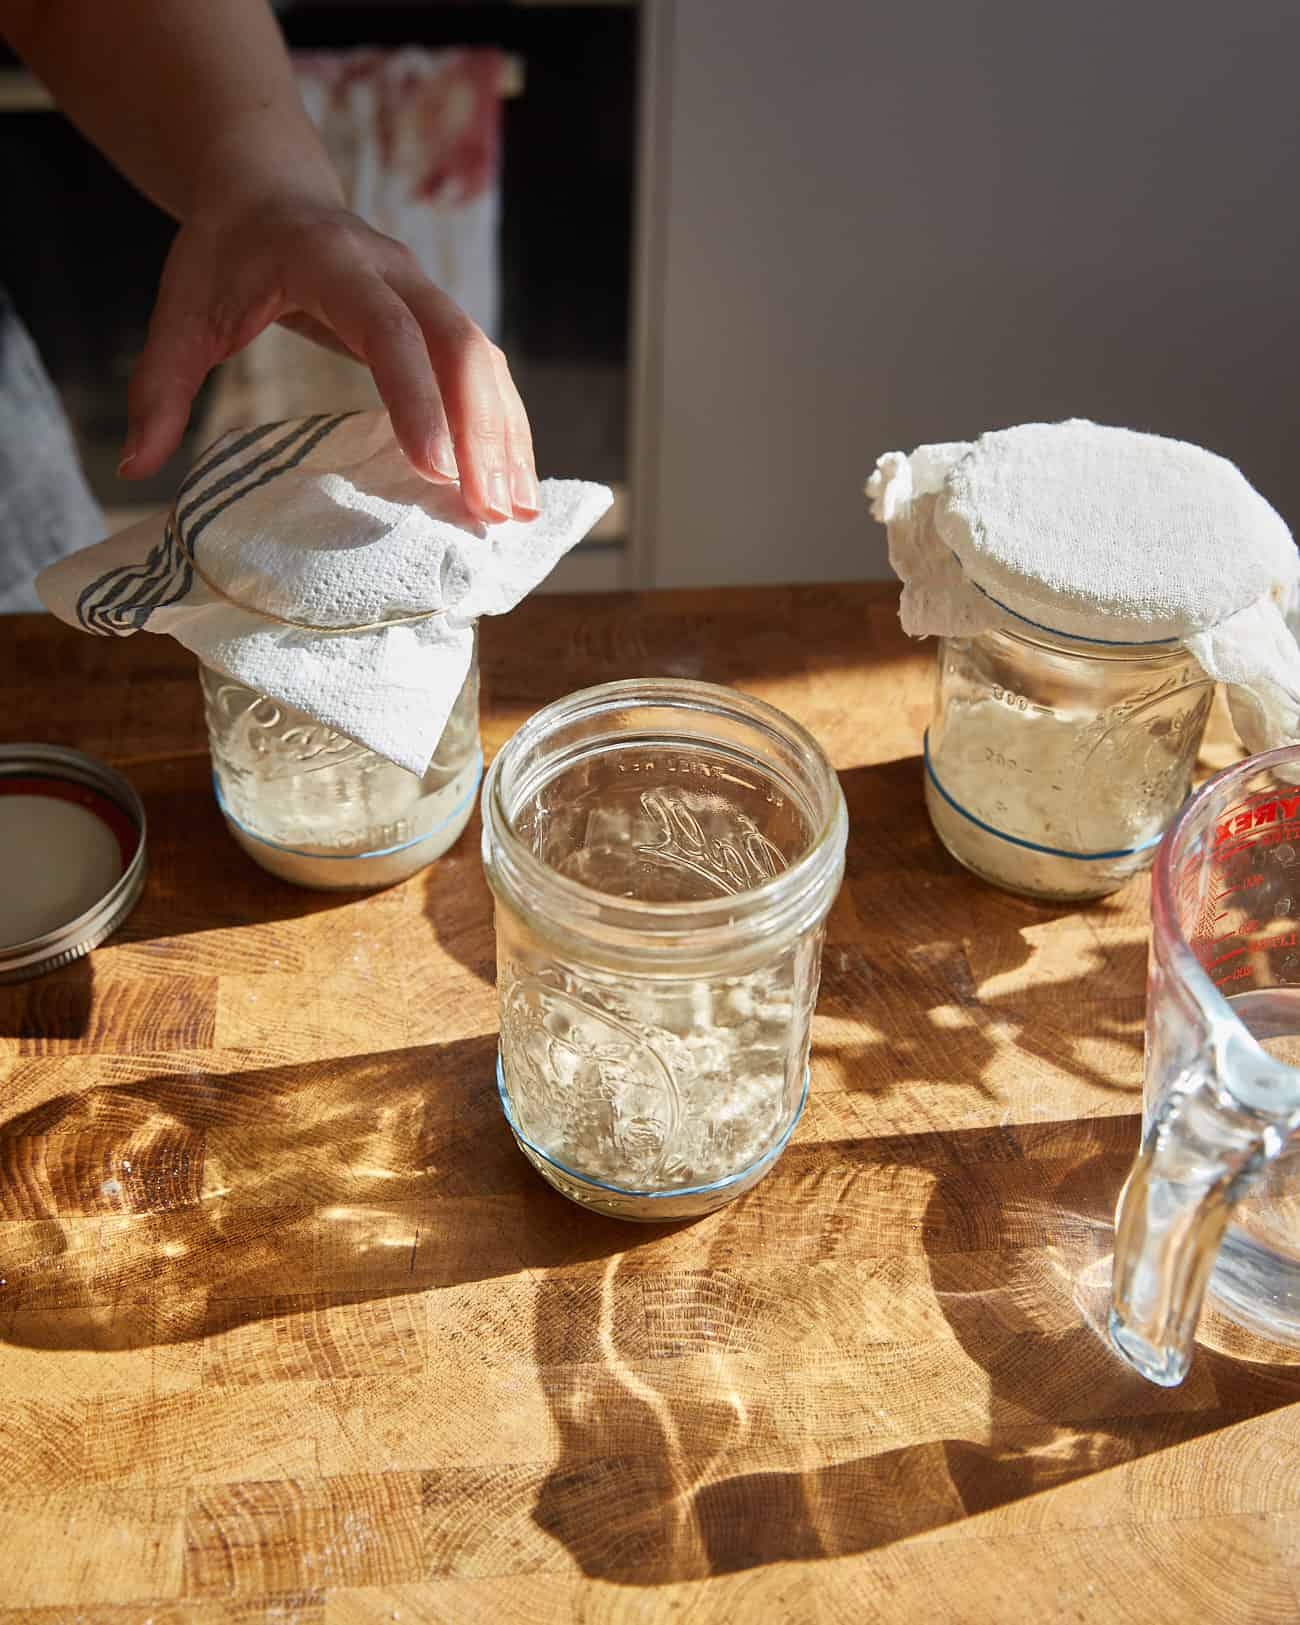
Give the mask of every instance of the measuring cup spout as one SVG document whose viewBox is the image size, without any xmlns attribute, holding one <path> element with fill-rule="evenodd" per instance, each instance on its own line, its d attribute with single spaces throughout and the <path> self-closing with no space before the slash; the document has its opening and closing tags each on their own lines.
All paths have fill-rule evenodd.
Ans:
<svg viewBox="0 0 1300 1625">
<path fill-rule="evenodd" d="M 1201 1074 L 1172 1089 L 1146 1131 L 1140 1152 L 1118 1201 L 1110 1331 L 1115 1346 L 1146 1379 L 1163 1386 L 1179 1385 L 1189 1369 L 1195 1332 L 1205 1292 L 1234 1204 L 1287 1140 L 1273 1116 L 1243 1106 L 1214 1075 Z"/>
</svg>

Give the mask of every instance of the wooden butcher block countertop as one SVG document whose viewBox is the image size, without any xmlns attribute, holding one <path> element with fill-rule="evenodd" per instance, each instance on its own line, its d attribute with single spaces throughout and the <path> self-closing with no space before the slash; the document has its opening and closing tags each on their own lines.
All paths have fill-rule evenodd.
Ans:
<svg viewBox="0 0 1300 1625">
<path fill-rule="evenodd" d="M 786 1154 L 753 1193 L 688 1226 L 643 1228 L 587 1215 L 544 1186 L 513 1146 L 496 1099 L 493 923 L 474 823 L 447 857 L 397 889 L 352 899 L 313 894 L 273 881 L 233 846 L 213 802 L 195 662 L 167 638 L 96 639 L 36 617 L 0 621 L 0 738 L 72 744 L 116 763 L 139 788 L 149 813 L 149 884 L 125 929 L 84 962 L 0 993 L 0 1620 L 401 1622 L 844 1621 L 1288 1621 L 1300 1619 L 1300 1358 L 1210 1319 L 1187 1384 L 1158 1391 L 1121 1366 L 1091 1329 L 1107 1291 L 1113 1204 L 1138 1136 L 1147 882 L 1082 911 L 1035 906 L 976 883 L 938 848 L 923 809 L 921 751 L 934 651 L 902 637 L 890 587 L 857 586 L 535 599 L 483 631 L 485 747 L 490 755 L 531 711 L 570 690 L 619 677 L 660 674 L 726 681 L 777 704 L 816 733 L 839 769 L 851 816 L 846 883 L 829 922 L 808 1108 Z M 1216 715 L 1205 766 L 1231 759 L 1228 730 Z"/>
</svg>

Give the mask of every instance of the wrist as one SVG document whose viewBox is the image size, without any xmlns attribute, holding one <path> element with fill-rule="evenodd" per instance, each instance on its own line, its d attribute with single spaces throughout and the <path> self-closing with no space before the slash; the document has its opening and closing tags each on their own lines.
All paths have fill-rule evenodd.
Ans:
<svg viewBox="0 0 1300 1625">
<path fill-rule="evenodd" d="M 341 209 L 346 206 L 342 185 L 314 129 L 304 118 L 298 130 L 286 130 L 280 120 L 271 128 L 259 127 L 260 120 L 244 120 L 237 132 L 208 149 L 190 187 L 184 220 L 198 224 L 221 224 L 286 210 L 315 211 Z"/>
</svg>

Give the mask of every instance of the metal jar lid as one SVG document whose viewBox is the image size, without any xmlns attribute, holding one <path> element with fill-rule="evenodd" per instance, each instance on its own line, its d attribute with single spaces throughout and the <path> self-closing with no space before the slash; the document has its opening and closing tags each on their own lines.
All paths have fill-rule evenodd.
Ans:
<svg viewBox="0 0 1300 1625">
<path fill-rule="evenodd" d="M 116 839 L 123 866 L 117 880 L 73 917 L 41 935 L 6 944 L 0 937 L 0 984 L 18 982 L 50 972 L 92 951 L 123 923 L 139 899 L 144 883 L 146 860 L 146 817 L 141 799 L 126 778 L 105 763 L 71 748 L 24 743 L 0 745 L 0 795 L 25 794 L 76 804 L 100 820 Z M 9 856 L 0 850 L 0 885 Z"/>
</svg>

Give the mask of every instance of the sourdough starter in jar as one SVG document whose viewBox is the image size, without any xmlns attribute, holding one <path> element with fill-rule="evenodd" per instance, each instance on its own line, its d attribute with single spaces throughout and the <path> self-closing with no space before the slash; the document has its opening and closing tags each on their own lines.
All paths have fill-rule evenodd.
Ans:
<svg viewBox="0 0 1300 1625">
<path fill-rule="evenodd" d="M 927 806 L 937 834 L 954 857 L 982 877 L 1006 889 L 1045 899 L 1074 900 L 1105 895 L 1150 863 L 1163 831 L 1187 795 L 1214 688 L 1195 658 L 1180 644 L 1156 647 L 1100 644 L 999 630 L 973 638 L 941 640 L 934 712 L 926 742 Z"/>
</svg>

